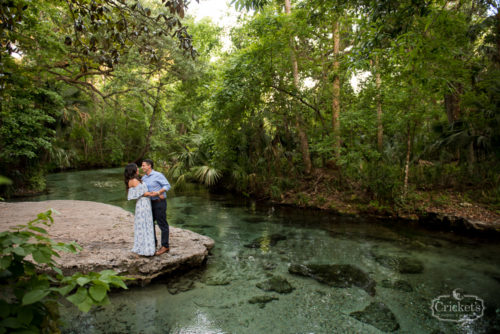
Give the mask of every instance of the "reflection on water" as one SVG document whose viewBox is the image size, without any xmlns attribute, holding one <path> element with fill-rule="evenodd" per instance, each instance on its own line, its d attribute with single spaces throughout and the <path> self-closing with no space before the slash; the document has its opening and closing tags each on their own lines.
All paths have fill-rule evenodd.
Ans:
<svg viewBox="0 0 500 334">
<path fill-rule="evenodd" d="M 111 294 L 112 305 L 97 308 L 86 314 L 80 314 L 72 308 L 64 309 L 65 333 L 377 333 L 394 330 L 399 333 L 492 333 L 500 331 L 500 271 L 499 246 L 490 242 L 458 237 L 445 233 L 419 231 L 389 222 L 375 222 L 357 218 L 342 218 L 311 211 L 274 208 L 236 200 L 228 196 L 214 196 L 194 188 L 178 195 L 169 191 L 168 218 L 171 225 L 192 230 L 211 237 L 217 242 L 205 267 L 170 279 L 159 280 L 149 286 Z M 53 174 L 48 179 L 49 193 L 34 200 L 69 199 L 100 201 L 133 210 L 133 203 L 126 202 L 120 169 Z M 461 326 L 455 323 L 441 321 L 431 316 L 431 301 L 441 295 L 448 295 L 456 288 L 485 300 L 486 314 L 474 323 Z M 303 265 L 314 264 L 328 265 L 338 271 L 308 275 L 291 274 L 289 270 L 291 264 Z M 374 295 L 361 284 L 367 281 L 376 283 Z M 269 281 L 277 282 L 273 292 L 262 289 Z M 294 288 L 285 294 L 279 287 L 285 282 Z"/>
</svg>

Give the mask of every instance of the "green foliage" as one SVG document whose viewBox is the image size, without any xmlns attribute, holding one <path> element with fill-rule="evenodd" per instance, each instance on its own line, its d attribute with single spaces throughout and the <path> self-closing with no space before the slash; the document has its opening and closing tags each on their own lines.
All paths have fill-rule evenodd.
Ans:
<svg viewBox="0 0 500 334">
<path fill-rule="evenodd" d="M 338 1 L 332 4 L 321 0 L 293 1 L 291 13 L 285 13 L 283 1 L 233 0 L 237 8 L 254 11 L 239 18 L 238 25 L 229 32 L 233 47 L 223 52 L 221 44 L 222 29 L 205 19 L 197 22 L 188 17 L 180 24 L 186 2 L 125 2 L 117 8 L 111 0 L 61 2 L 15 0 L 8 3 L 13 18 L 4 16 L 7 25 L 1 40 L 18 39 L 5 49 L 2 100 L 0 139 L 0 166 L 18 187 L 31 183 L 41 189 L 38 171 L 61 168 L 115 166 L 149 156 L 163 163 L 179 188 L 185 180 L 223 186 L 248 194 L 260 194 L 276 198 L 295 185 L 285 186 L 278 180 L 303 178 L 305 171 L 304 141 L 308 144 L 313 166 L 335 175 L 326 187 L 363 192 L 381 205 L 400 203 L 406 160 L 409 152 L 409 189 L 433 189 L 446 186 L 461 190 L 474 186 L 484 191 L 482 198 L 490 204 L 498 185 L 494 175 L 500 164 L 500 82 L 496 4 L 486 1 Z M 332 104 L 340 106 L 340 135 L 333 132 Z M 334 23 L 339 25 L 339 52 L 335 55 L 332 36 Z M 349 81 L 364 71 L 367 75 L 354 91 Z M 23 59 L 13 60 L 14 46 L 23 52 Z M 334 94 L 333 81 L 339 78 L 340 97 Z M 199 51 L 195 62 L 183 52 L 194 53 L 193 46 Z M 383 131 L 381 147 L 377 144 L 379 129 Z M 428 161 L 431 165 L 421 166 L 419 161 Z M 191 37 L 183 29 L 188 24 Z"/>
<path fill-rule="evenodd" d="M 198 180 L 201 183 L 208 186 L 212 186 L 215 185 L 222 175 L 220 171 L 216 169 L 209 166 L 198 166 L 193 171 L 194 175 Z"/>
<path fill-rule="evenodd" d="M 86 275 L 78 273 L 71 276 L 64 276 L 61 270 L 57 268 L 54 258 L 59 257 L 58 252 L 68 252 L 75 253 L 81 249 L 75 242 L 68 243 L 56 242 L 48 238 L 46 228 L 53 223 L 52 210 L 39 214 L 37 218 L 25 225 L 19 225 L 11 230 L 0 233 L 1 256 L 0 261 L 0 286 L 2 291 L 0 301 L 0 333 L 58 333 L 59 318 L 58 309 L 58 302 L 62 296 L 75 305 L 83 312 L 88 312 L 92 306 L 109 304 L 107 293 L 112 287 L 128 288 L 123 282 L 129 278 L 118 276 L 113 270 L 106 270 L 99 273 L 92 272 Z"/>
<path fill-rule="evenodd" d="M 396 165 L 377 163 L 370 163 L 372 164 L 367 164 L 366 169 L 362 175 L 363 176 L 362 183 L 366 186 L 372 197 L 380 202 L 391 202 L 395 199 L 399 198 L 402 194 L 403 179 L 401 169 Z"/>
</svg>

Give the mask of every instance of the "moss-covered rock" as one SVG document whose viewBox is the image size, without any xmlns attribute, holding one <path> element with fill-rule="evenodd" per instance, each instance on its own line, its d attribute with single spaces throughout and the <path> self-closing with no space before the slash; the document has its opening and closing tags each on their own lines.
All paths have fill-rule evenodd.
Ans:
<svg viewBox="0 0 500 334">
<path fill-rule="evenodd" d="M 313 278 L 320 282 L 334 287 L 345 288 L 355 286 L 364 290 L 371 295 L 375 295 L 375 290 L 376 282 L 369 277 L 369 275 L 360 269 L 354 266 L 345 264 L 292 264 L 289 268 L 289 273 Z"/>
<path fill-rule="evenodd" d="M 384 304 L 379 302 L 373 302 L 367 306 L 364 310 L 351 313 L 350 316 L 362 322 L 370 325 L 382 331 L 387 332 L 392 332 L 396 330 L 400 327 L 398 322 L 395 316 L 391 310 Z"/>
<path fill-rule="evenodd" d="M 265 291 L 274 291 L 283 294 L 289 293 L 293 291 L 294 289 L 288 281 L 284 278 L 280 276 L 274 276 L 269 279 L 265 281 L 256 284 L 257 287 Z"/>
<path fill-rule="evenodd" d="M 389 280 L 384 280 L 381 282 L 381 286 L 385 288 L 393 289 L 394 290 L 398 290 L 406 292 L 412 292 L 413 290 L 412 286 L 407 282 L 403 280 L 397 280 L 393 282 Z"/>
<path fill-rule="evenodd" d="M 372 253 L 374 260 L 383 266 L 392 270 L 405 274 L 413 274 L 422 273 L 424 269 L 424 266 L 422 262 L 416 259 L 408 257 L 401 257 L 395 256 L 385 255 L 374 253 Z"/>
<path fill-rule="evenodd" d="M 274 300 L 279 300 L 279 298 L 275 296 L 269 295 L 265 295 L 261 296 L 256 296 L 251 298 L 248 302 L 251 304 L 258 304 L 260 308 L 264 308 L 266 304 Z"/>
</svg>

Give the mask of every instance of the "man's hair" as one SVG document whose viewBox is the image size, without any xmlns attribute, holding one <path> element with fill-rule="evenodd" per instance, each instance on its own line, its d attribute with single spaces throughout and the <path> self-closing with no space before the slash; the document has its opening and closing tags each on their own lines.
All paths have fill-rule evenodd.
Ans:
<svg viewBox="0 0 500 334">
<path fill-rule="evenodd" d="M 154 167 L 154 162 L 150 159 L 144 159 L 143 162 L 144 162 L 151 166 L 152 170 Z"/>
</svg>

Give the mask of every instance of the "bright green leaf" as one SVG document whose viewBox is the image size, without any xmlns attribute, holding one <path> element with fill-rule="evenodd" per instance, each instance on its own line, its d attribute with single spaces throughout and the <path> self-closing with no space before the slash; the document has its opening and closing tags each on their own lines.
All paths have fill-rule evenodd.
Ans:
<svg viewBox="0 0 500 334">
<path fill-rule="evenodd" d="M 34 251 L 32 255 L 34 260 L 38 263 L 49 263 L 51 262 L 51 258 L 41 251 Z"/>
<path fill-rule="evenodd" d="M 103 300 L 106 295 L 107 291 L 106 287 L 105 287 L 101 285 L 95 285 L 89 288 L 89 293 L 92 298 L 96 301 L 99 302 Z"/>
<path fill-rule="evenodd" d="M 77 283 L 81 286 L 83 286 L 91 281 L 91 279 L 87 277 L 80 277 L 77 279 Z"/>
<path fill-rule="evenodd" d="M 83 303 L 88 297 L 87 289 L 83 288 L 84 287 L 79 287 L 76 293 L 67 297 L 66 299 L 78 306 L 78 304 Z"/>
<path fill-rule="evenodd" d="M 50 293 L 50 290 L 36 289 L 31 291 L 30 291 L 24 295 L 22 302 L 23 305 L 27 305 L 40 301 Z"/>
</svg>

